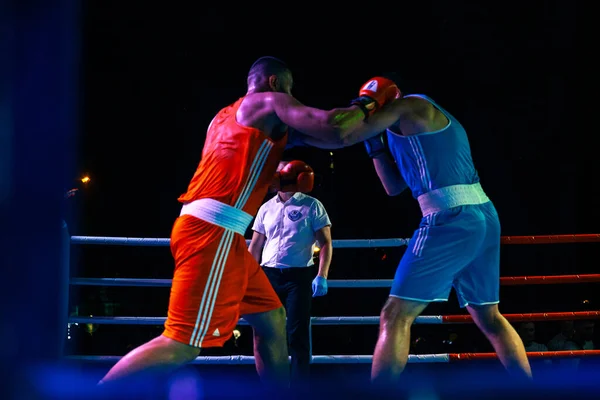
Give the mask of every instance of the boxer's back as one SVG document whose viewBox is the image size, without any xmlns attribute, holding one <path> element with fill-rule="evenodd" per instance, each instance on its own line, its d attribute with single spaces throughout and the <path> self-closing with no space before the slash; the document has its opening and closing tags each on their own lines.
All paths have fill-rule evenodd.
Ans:
<svg viewBox="0 0 600 400">
<path fill-rule="evenodd" d="M 287 141 L 287 135 L 276 141 L 267 136 L 264 132 L 257 129 L 241 125 L 236 120 L 236 113 L 243 99 L 242 97 L 234 103 L 223 109 L 215 116 L 208 129 L 200 163 L 188 187 L 187 192 L 180 196 L 178 200 L 184 204 L 202 198 L 210 198 L 243 210 L 251 215 L 255 215 L 263 200 L 271 183 Z"/>
<path fill-rule="evenodd" d="M 438 131 L 406 136 L 400 136 L 388 130 L 388 143 L 390 151 L 399 167 L 404 179 L 415 198 L 424 193 L 443 187 L 455 185 L 479 183 L 479 177 L 473 163 L 469 142 L 464 128 L 453 116 L 426 96 L 418 95 L 430 102 L 448 118 L 449 122 L 446 127 Z"/>
</svg>

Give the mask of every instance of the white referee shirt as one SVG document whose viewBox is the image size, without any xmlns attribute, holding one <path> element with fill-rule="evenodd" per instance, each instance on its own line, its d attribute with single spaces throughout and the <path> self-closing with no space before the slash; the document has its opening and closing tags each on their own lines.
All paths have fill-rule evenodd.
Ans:
<svg viewBox="0 0 600 400">
<path fill-rule="evenodd" d="M 265 267 L 287 268 L 294 267 L 306 267 L 314 265 L 313 258 L 314 249 L 316 242 L 316 232 L 325 227 L 332 225 L 327 213 L 321 202 L 315 198 L 302 193 L 296 192 L 287 202 L 282 202 L 278 194 L 261 206 L 254 221 L 253 230 L 266 236 L 265 242 L 262 253 L 261 265 Z"/>
</svg>

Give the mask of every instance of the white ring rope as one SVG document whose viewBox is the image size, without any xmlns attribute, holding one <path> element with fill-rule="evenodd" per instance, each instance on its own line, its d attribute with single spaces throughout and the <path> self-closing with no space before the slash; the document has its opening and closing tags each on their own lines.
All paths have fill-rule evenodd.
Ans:
<svg viewBox="0 0 600 400">
<path fill-rule="evenodd" d="M 170 238 L 148 238 L 126 237 L 113 237 L 91 236 L 71 236 L 71 244 L 115 245 L 126 246 L 148 246 L 152 247 L 163 246 L 169 246 L 170 242 Z M 391 239 L 365 239 L 343 240 L 332 240 L 333 248 L 367 248 L 390 247 L 400 247 L 408 244 L 409 239 L 393 238 Z M 249 244 L 249 240 L 245 240 Z"/>
<path fill-rule="evenodd" d="M 133 316 L 111 317 L 87 317 L 73 316 L 69 318 L 68 323 L 108 325 L 161 325 L 165 323 L 167 317 L 139 317 Z M 379 316 L 360 316 L 350 317 L 336 316 L 334 317 L 311 317 L 311 325 L 325 325 L 329 326 L 336 325 L 379 325 Z M 444 323 L 442 315 L 437 316 L 420 316 L 415 320 L 415 324 L 440 324 Z M 249 325 L 244 319 L 240 319 L 237 325 Z"/>
<path fill-rule="evenodd" d="M 372 355 L 319 355 L 317 356 L 312 356 L 312 363 L 317 364 L 367 364 L 372 362 Z M 199 356 L 190 364 L 232 364 L 236 365 L 243 364 L 255 364 L 254 356 L 233 355 L 229 356 Z M 408 363 L 446 363 L 450 362 L 450 354 L 426 354 L 422 355 L 409 355 Z M 79 361 L 96 362 L 115 363 L 122 357 L 118 356 L 68 356 L 67 359 Z"/>
</svg>

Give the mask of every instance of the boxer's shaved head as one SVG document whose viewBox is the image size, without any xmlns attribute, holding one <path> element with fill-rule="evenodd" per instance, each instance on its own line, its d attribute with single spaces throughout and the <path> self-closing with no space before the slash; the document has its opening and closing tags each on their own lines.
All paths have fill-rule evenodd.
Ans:
<svg viewBox="0 0 600 400">
<path fill-rule="evenodd" d="M 259 75 L 266 76 L 275 75 L 279 75 L 289 70 L 288 66 L 283 61 L 279 59 L 274 57 L 266 56 L 267 57 L 262 57 L 255 61 L 253 65 L 252 65 L 248 74 L 248 79 L 253 76 Z"/>
<path fill-rule="evenodd" d="M 293 84 L 291 72 L 286 63 L 279 59 L 274 57 L 267 56 L 257 59 L 249 70 L 247 80 L 248 88 L 257 91 L 265 91 L 270 90 L 277 91 L 288 92 Z M 275 76 L 275 80 L 271 78 Z"/>
</svg>

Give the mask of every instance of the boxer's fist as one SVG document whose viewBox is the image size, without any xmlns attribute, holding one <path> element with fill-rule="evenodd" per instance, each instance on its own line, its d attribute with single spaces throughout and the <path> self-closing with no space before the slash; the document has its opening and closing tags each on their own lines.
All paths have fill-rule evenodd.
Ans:
<svg viewBox="0 0 600 400">
<path fill-rule="evenodd" d="M 359 97 L 351 101 L 351 104 L 359 106 L 365 114 L 365 120 L 378 109 L 384 105 L 399 97 L 401 93 L 396 84 L 392 81 L 386 78 L 380 77 L 374 77 L 362 86 L 359 92 Z"/>
<path fill-rule="evenodd" d="M 387 137 L 386 132 L 383 132 L 371 138 L 364 141 L 365 148 L 370 158 L 375 158 L 383 154 L 388 154 Z"/>
<path fill-rule="evenodd" d="M 314 182 L 314 173 L 311 167 L 302 161 L 295 160 L 288 163 L 279 171 L 275 173 L 272 186 L 274 190 L 285 192 L 297 192 L 308 193 L 313 190 Z"/>
</svg>

